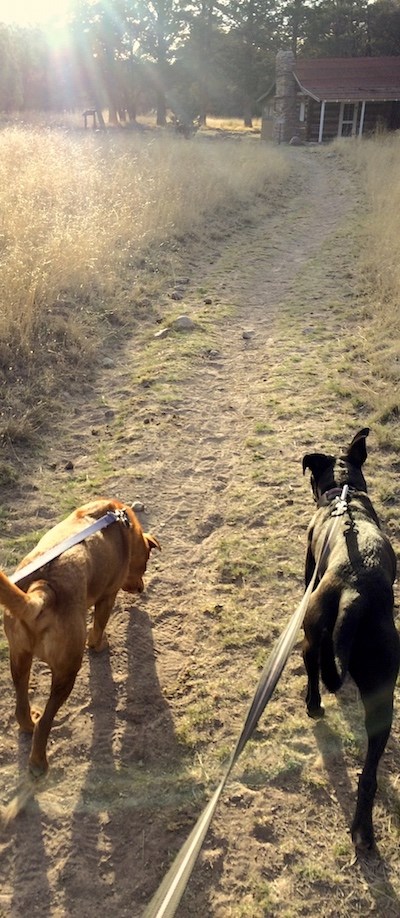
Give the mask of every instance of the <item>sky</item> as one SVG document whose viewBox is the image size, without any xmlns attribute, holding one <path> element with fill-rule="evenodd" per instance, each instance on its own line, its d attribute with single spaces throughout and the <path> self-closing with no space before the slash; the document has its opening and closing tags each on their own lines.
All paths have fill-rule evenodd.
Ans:
<svg viewBox="0 0 400 918">
<path fill-rule="evenodd" d="M 71 4 L 71 0 L 0 0 L 0 22 L 8 24 L 14 23 L 21 26 L 33 24 L 45 25 L 50 20 L 56 18 L 61 21 L 66 15 Z"/>
</svg>

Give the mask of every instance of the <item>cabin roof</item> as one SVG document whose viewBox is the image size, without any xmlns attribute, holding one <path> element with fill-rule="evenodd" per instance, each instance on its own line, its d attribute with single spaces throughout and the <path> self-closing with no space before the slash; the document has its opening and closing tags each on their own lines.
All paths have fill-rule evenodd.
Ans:
<svg viewBox="0 0 400 918">
<path fill-rule="evenodd" d="M 400 101 L 400 57 L 390 57 L 330 58 L 300 59 L 294 64 L 293 73 L 300 90 L 317 101 L 379 101 Z M 275 80 L 269 87 L 256 101 L 260 103 L 274 97 L 276 89 Z"/>
<path fill-rule="evenodd" d="M 304 60 L 297 60 L 294 66 L 293 73 L 301 91 L 305 93 L 318 101 L 395 101 L 400 100 L 400 56 L 396 57 L 328 58 Z"/>
</svg>

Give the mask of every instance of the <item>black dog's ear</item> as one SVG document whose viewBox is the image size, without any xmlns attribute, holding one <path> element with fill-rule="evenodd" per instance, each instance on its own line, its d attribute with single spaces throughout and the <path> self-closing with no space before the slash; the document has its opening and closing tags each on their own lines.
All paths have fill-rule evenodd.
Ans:
<svg viewBox="0 0 400 918">
<path fill-rule="evenodd" d="M 352 440 L 349 446 L 345 457 L 349 463 L 358 468 L 361 468 L 367 457 L 366 440 L 369 433 L 369 428 L 367 427 L 359 431 Z"/>
<path fill-rule="evenodd" d="M 303 474 L 305 474 L 306 468 L 310 469 L 316 482 L 328 466 L 333 466 L 335 460 L 333 456 L 320 453 L 313 453 L 311 454 L 306 454 L 303 458 Z"/>
</svg>

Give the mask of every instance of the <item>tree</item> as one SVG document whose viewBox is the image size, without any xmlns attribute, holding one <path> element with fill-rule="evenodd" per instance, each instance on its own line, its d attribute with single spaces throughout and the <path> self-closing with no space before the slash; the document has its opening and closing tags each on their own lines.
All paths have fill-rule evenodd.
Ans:
<svg viewBox="0 0 400 918">
<path fill-rule="evenodd" d="M 23 103 L 23 74 L 20 65 L 18 34 L 15 30 L 0 24 L 0 110 L 7 112 L 21 108 Z"/>
<path fill-rule="evenodd" d="M 400 55 L 400 5 L 399 0 L 377 0 L 379 1 L 367 6 L 368 37 L 369 39 L 369 53 L 374 56 L 385 55 Z"/>
<path fill-rule="evenodd" d="M 108 119 L 111 124 L 118 123 L 118 110 L 127 109 L 128 75 L 133 78 L 132 52 L 137 30 L 133 7 L 129 0 L 98 0 L 94 2 L 87 0 L 78 0 L 71 28 L 71 34 L 82 82 L 95 108 L 100 112 L 104 107 L 108 107 Z"/>
<path fill-rule="evenodd" d="M 186 102 L 187 113 L 190 118 L 197 116 L 201 124 L 205 125 L 210 99 L 210 85 L 212 78 L 211 74 L 215 69 L 216 57 L 214 49 L 214 42 L 222 16 L 220 3 L 216 0 L 181 0 L 180 10 L 181 22 L 181 44 L 175 55 L 179 65 L 174 70 L 185 73 L 186 85 L 182 80 L 181 91 L 191 87 L 191 93 L 185 92 L 189 97 Z"/>
<path fill-rule="evenodd" d="M 275 54 L 280 47 L 291 47 L 297 55 L 312 56 L 400 55 L 400 0 L 238 0 L 77 0 L 68 43 L 59 34 L 57 47 L 49 43 L 44 32 L 36 28 L 15 29 L 0 24 L 0 109 L 9 112 L 16 109 L 58 109 L 84 103 L 101 111 L 108 107 L 110 124 L 124 120 L 126 111 L 134 121 L 139 98 L 146 96 L 157 105 L 157 124 L 165 125 L 167 103 L 181 119 L 192 119 L 197 115 L 204 124 L 208 113 L 243 115 L 246 125 L 251 126 L 255 101 L 272 79 Z"/>
<path fill-rule="evenodd" d="M 41 110 L 46 111 L 50 109 L 49 81 L 49 48 L 44 33 L 38 28 L 24 28 L 19 30 L 19 43 L 20 67 L 22 72 L 23 92 L 23 101 L 22 108 L 28 110 Z"/>
<path fill-rule="evenodd" d="M 305 0 L 287 0 L 277 8 L 278 17 L 277 22 L 280 36 L 285 35 L 284 45 L 290 47 L 295 55 L 300 51 L 307 35 L 308 18 L 310 13 L 310 7 L 306 5 Z"/>
<path fill-rule="evenodd" d="M 367 0 L 322 0 L 306 10 L 304 34 L 301 46 L 301 53 L 308 56 L 324 56 L 337 57 L 362 56 L 369 53 L 368 25 L 368 7 Z"/>
<path fill-rule="evenodd" d="M 255 100 L 262 90 L 265 80 L 265 66 L 269 56 L 276 50 L 277 12 L 274 0 L 229 0 L 226 11 L 234 49 L 234 54 L 228 68 L 234 67 L 236 74 L 236 79 L 240 81 L 242 104 L 242 112 L 245 125 L 251 128 Z"/>
<path fill-rule="evenodd" d="M 138 19 L 138 41 L 143 56 L 151 61 L 155 66 L 147 71 L 156 96 L 157 125 L 165 127 L 167 106 L 166 96 L 169 88 L 170 66 L 179 32 L 181 19 L 177 0 L 138 0 L 136 8 Z"/>
</svg>

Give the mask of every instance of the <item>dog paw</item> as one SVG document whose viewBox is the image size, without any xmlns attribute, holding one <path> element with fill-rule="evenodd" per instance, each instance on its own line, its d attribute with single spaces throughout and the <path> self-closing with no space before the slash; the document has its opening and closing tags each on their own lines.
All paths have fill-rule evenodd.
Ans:
<svg viewBox="0 0 400 918">
<path fill-rule="evenodd" d="M 98 653 L 108 649 L 109 645 L 106 635 L 102 635 L 101 639 L 95 639 L 92 629 L 88 633 L 87 641 L 89 649 Z"/>
<path fill-rule="evenodd" d="M 319 719 L 325 716 L 325 710 L 323 705 L 322 704 L 320 705 L 307 707 L 307 713 L 310 718 L 315 719 Z"/>
<path fill-rule="evenodd" d="M 33 720 L 30 720 L 26 719 L 24 720 L 19 720 L 18 723 L 19 727 L 19 731 L 22 733 L 32 734 L 34 730 L 35 724 Z"/>
<path fill-rule="evenodd" d="M 352 827 L 352 838 L 356 853 L 357 856 L 367 856 L 376 855 L 376 850 L 374 834 L 372 827 L 367 829 L 360 827 L 356 828 Z"/>
<path fill-rule="evenodd" d="M 48 770 L 48 764 L 46 759 L 40 761 L 35 761 L 29 760 L 29 771 L 33 778 L 37 779 L 45 775 Z"/>
<path fill-rule="evenodd" d="M 31 709 L 29 715 L 23 717 L 17 716 L 20 731 L 24 733 L 32 734 L 34 731 L 36 725 L 40 719 L 42 715 L 42 711 L 35 709 Z"/>
</svg>

